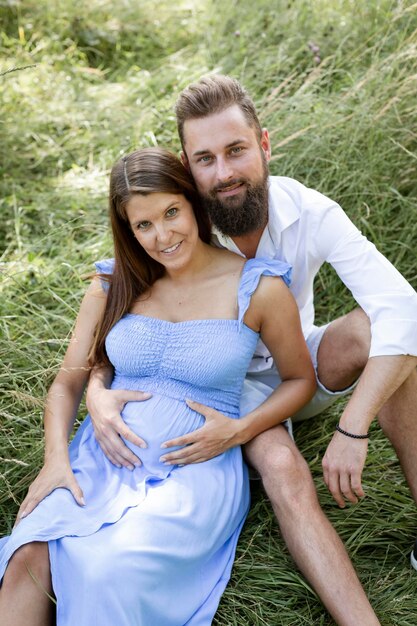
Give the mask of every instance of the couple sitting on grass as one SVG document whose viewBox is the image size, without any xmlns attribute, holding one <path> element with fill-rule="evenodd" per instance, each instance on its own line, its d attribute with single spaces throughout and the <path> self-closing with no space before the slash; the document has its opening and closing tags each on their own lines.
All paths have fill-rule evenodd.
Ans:
<svg viewBox="0 0 417 626">
<path fill-rule="evenodd" d="M 230 77 L 212 76 L 191 85 L 180 94 L 176 109 L 183 161 L 157 147 L 133 152 L 116 163 L 110 177 L 110 210 L 115 259 L 97 262 L 98 274 L 86 292 L 64 362 L 48 394 L 45 412 L 45 463 L 22 504 L 13 533 L 0 541 L 0 608 L 3 626 L 44 626 L 56 622 L 60 626 L 209 626 L 231 572 L 237 540 L 249 507 L 248 474 L 241 454 L 259 472 L 290 553 L 338 625 L 352 626 L 379 624 L 338 535 L 320 508 L 310 472 L 293 439 L 289 419 L 302 420 L 317 415 L 342 395 L 351 394 L 323 459 L 324 480 L 340 508 L 364 496 L 361 479 L 367 452 L 369 427 L 375 416 L 396 450 L 413 495 L 417 498 L 417 371 L 417 295 L 397 271 L 355 227 L 336 203 L 292 179 L 269 176 L 270 143 L 267 130 L 261 128 L 251 99 L 239 83 Z M 313 279 L 323 263 L 329 261 L 361 307 L 321 328 L 314 325 Z M 68 449 L 67 442 L 90 373 L 87 416 Z"/>
</svg>

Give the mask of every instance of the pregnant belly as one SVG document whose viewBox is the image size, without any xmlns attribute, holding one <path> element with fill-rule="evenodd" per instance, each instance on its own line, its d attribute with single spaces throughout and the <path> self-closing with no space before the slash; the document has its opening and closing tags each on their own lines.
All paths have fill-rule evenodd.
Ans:
<svg viewBox="0 0 417 626">
<path fill-rule="evenodd" d="M 147 445 L 146 449 L 140 448 L 125 440 L 125 444 L 141 459 L 144 466 L 150 469 L 156 465 L 161 466 L 159 459 L 163 453 L 177 449 L 173 448 L 166 450 L 161 449 L 161 444 L 169 440 L 191 432 L 201 427 L 205 422 L 204 417 L 189 408 L 185 401 L 177 400 L 156 394 L 144 402 L 129 402 L 125 406 L 121 415 L 128 427 L 145 441 Z"/>
</svg>

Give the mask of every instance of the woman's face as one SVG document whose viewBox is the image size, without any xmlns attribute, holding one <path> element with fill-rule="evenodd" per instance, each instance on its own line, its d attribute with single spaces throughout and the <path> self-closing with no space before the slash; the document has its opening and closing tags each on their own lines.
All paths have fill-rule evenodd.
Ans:
<svg viewBox="0 0 417 626">
<path fill-rule="evenodd" d="M 126 213 L 134 236 L 149 256 L 163 265 L 169 270 L 177 271 L 188 264 L 199 240 L 198 227 L 191 204 L 181 195 L 162 192 L 156 192 L 146 195 L 134 194 L 128 202 L 126 208 Z"/>
</svg>

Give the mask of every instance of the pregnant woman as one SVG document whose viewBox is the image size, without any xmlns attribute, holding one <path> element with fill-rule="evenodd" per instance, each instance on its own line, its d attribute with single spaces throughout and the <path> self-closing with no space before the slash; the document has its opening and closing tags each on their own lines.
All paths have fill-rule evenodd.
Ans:
<svg viewBox="0 0 417 626">
<path fill-rule="evenodd" d="M 310 399 L 315 391 L 315 376 L 301 330 L 297 307 L 288 289 L 290 268 L 280 261 L 248 260 L 209 245 L 209 223 L 198 205 L 190 176 L 177 157 L 161 149 L 145 149 L 128 155 L 113 166 L 110 187 L 110 213 L 116 259 L 97 263 L 98 274 L 86 292 L 63 364 L 47 396 L 45 412 L 45 462 L 20 509 L 13 534 L 0 540 L 0 611 L 3 626 L 44 626 L 52 616 L 50 594 L 55 595 L 57 626 L 208 626 L 212 621 L 232 568 L 237 540 L 249 507 L 248 477 L 239 447 L 262 431 L 284 420 Z M 133 470 L 110 463 L 98 444 L 88 415 L 68 447 L 68 437 L 91 369 L 111 366 L 114 370 L 113 388 L 142 390 L 144 401 L 127 403 L 122 415 L 127 424 L 138 435 L 140 446 L 129 444 L 142 461 Z M 243 417 L 239 415 L 239 399 L 246 370 L 260 336 L 270 350 L 284 382 L 260 407 Z M 170 465 L 164 462 L 164 443 L 202 427 L 206 419 L 225 433 L 224 452 L 201 463 Z"/>
</svg>

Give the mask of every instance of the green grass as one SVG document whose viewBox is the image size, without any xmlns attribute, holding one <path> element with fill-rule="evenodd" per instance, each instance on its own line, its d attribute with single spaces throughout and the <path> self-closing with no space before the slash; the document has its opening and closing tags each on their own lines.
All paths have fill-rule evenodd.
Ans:
<svg viewBox="0 0 417 626">
<path fill-rule="evenodd" d="M 338 200 L 356 223 L 412 283 L 417 286 L 416 158 L 417 80 L 417 5 L 411 2 L 319 0 L 221 2 L 217 0 L 178 1 L 93 0 L 86 4 L 65 0 L 0 0 L 0 237 L 2 278 L 1 293 L 0 533 L 10 531 L 19 504 L 42 461 L 42 401 L 59 366 L 93 260 L 112 254 L 107 222 L 106 193 L 109 167 L 120 154 L 135 147 L 157 144 L 179 150 L 172 107 L 177 93 L 189 82 L 210 71 L 230 73 L 244 82 L 259 107 L 262 123 L 270 129 L 273 148 L 272 173 L 294 177 Z M 310 465 L 324 510 L 346 543 L 360 577 L 384 625 L 411 626 L 416 623 L 415 576 L 408 563 L 408 554 L 417 530 L 417 515 L 395 456 L 378 428 L 374 425 L 365 476 L 368 496 L 358 506 L 339 511 L 322 483 L 320 463 L 340 411 L 340 404 L 315 420 L 297 427 L 296 438 Z M 232 580 L 226 591 L 215 622 L 219 625 L 284 626 L 333 624 L 321 604 L 292 563 L 262 490 L 255 486 L 251 512 L 240 541 Z M 315 284 L 318 321 L 325 322 L 351 309 L 354 303 L 331 269 L 325 268 Z M 320 63 L 310 48 L 309 43 L 319 47 Z M 7 70 L 33 65 L 19 71 Z"/>
</svg>

